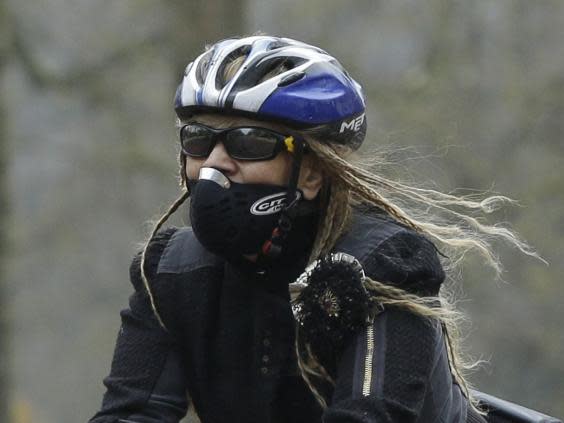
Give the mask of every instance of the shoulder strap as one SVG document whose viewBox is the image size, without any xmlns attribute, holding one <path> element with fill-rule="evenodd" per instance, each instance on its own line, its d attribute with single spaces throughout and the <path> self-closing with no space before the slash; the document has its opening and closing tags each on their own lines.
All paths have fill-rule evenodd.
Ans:
<svg viewBox="0 0 564 423">
<path fill-rule="evenodd" d="M 145 258 L 145 269 L 146 275 L 150 280 L 156 275 L 158 266 L 162 255 L 171 238 L 179 228 L 170 227 L 158 232 L 151 240 L 147 248 L 147 252 Z M 141 269 L 142 251 L 139 251 L 134 257 L 130 266 L 130 278 L 136 290 L 144 290 L 141 274 Z"/>
<path fill-rule="evenodd" d="M 351 255 L 358 259 L 363 264 L 363 262 L 377 246 L 388 238 L 401 231 L 405 230 L 403 227 L 380 215 L 368 215 L 355 212 L 353 216 L 352 224 L 350 228 L 339 240 L 334 248 L 334 252 L 343 252 Z"/>
<path fill-rule="evenodd" d="M 191 227 L 185 227 L 177 230 L 171 237 L 163 251 L 158 264 L 157 274 L 168 273 L 176 274 L 189 272 L 204 267 L 215 267 L 223 265 L 223 259 L 211 253 L 204 248 L 197 239 Z"/>
</svg>

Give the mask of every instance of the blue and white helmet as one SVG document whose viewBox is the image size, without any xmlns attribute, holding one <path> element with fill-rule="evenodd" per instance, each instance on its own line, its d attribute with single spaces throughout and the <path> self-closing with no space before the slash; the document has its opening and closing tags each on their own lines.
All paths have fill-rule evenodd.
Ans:
<svg viewBox="0 0 564 423">
<path fill-rule="evenodd" d="M 213 112 L 229 113 L 282 123 L 292 128 L 306 131 L 322 142 L 342 144 L 356 150 L 363 142 L 366 130 L 365 102 L 361 87 L 346 71 L 335 58 L 319 48 L 292 39 L 267 36 L 253 36 L 244 38 L 223 40 L 216 43 L 187 66 L 183 79 L 177 90 L 175 98 L 175 111 L 182 120 L 196 113 Z M 230 80 L 224 80 L 225 68 L 236 59 L 243 62 Z"/>
</svg>

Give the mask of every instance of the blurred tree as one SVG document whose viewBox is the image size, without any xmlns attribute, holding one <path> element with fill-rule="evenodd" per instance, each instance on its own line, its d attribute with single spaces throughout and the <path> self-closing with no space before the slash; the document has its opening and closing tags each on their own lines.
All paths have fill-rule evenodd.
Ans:
<svg viewBox="0 0 564 423">
<path fill-rule="evenodd" d="M 4 274 L 5 252 L 7 242 L 6 235 L 6 224 L 8 208 L 8 194 L 6 188 L 6 157 L 7 145 L 5 123 L 5 111 L 4 96 L 0 96 L 0 101 L 0 421 L 4 422 L 7 421 L 8 411 L 7 389 L 8 383 L 8 350 L 7 345 L 9 337 L 9 329 L 7 323 L 7 316 L 4 298 Z M 4 7 L 4 3 L 0 3 L 0 81 L 2 77 L 5 62 L 5 58 L 8 56 L 9 42 L 9 26 Z"/>
<path fill-rule="evenodd" d="M 180 0 L 174 0 L 171 8 L 174 19 L 171 26 L 170 35 L 172 39 L 173 52 L 172 56 L 179 75 L 187 64 L 187 60 L 194 57 L 195 53 L 202 51 L 205 43 L 212 43 L 220 39 L 244 34 L 245 29 L 244 20 L 246 8 L 246 0 L 235 1 L 223 0 L 214 1 L 196 0 L 188 2 Z"/>
</svg>

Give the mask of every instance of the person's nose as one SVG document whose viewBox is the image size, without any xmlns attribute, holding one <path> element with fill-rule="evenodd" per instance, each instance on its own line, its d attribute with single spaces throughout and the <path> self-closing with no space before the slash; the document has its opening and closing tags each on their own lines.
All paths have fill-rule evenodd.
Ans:
<svg viewBox="0 0 564 423">
<path fill-rule="evenodd" d="M 214 168 L 223 172 L 229 175 L 235 173 L 237 169 L 237 165 L 235 161 L 231 158 L 227 152 L 223 143 L 221 142 L 217 142 L 209 156 L 206 159 L 202 165 L 202 167 L 209 167 Z"/>
</svg>

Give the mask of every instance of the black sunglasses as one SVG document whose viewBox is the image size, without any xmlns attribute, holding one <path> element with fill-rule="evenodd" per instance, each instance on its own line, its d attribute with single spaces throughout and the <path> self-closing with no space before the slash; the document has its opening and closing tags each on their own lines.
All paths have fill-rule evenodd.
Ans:
<svg viewBox="0 0 564 423">
<path fill-rule="evenodd" d="M 190 123 L 181 127 L 179 135 L 182 151 L 188 156 L 198 158 L 204 158 L 210 155 L 217 142 L 221 141 L 230 157 L 237 160 L 255 161 L 273 159 L 279 152 L 284 151 L 293 152 L 295 147 L 294 137 L 282 134 L 269 129 L 258 127 L 240 127 L 221 129 L 216 129 L 197 123 Z"/>
</svg>

